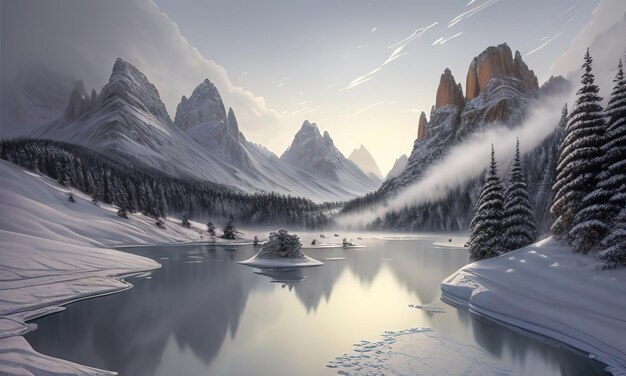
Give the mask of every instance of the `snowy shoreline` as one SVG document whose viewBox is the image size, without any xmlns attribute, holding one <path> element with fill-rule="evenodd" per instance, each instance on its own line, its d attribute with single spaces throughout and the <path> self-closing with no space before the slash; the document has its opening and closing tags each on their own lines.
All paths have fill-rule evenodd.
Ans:
<svg viewBox="0 0 626 376">
<path fill-rule="evenodd" d="M 132 287 L 124 278 L 161 268 L 160 264 L 151 259 L 112 249 L 127 244 L 149 245 L 160 244 L 198 244 L 199 233 L 193 229 L 187 229 L 172 221 L 166 221 L 166 229 L 157 229 L 152 218 L 134 213 L 125 220 L 116 215 L 116 208 L 108 205 L 93 206 L 90 198 L 79 191 L 62 186 L 53 180 L 4 161 L 0 161 L 0 209 L 5 215 L 0 220 L 0 328 L 0 368 L 5 375 L 42 374 L 110 375 L 116 373 L 77 364 L 37 353 L 24 338 L 24 334 L 36 329 L 36 324 L 27 322 L 43 316 L 63 311 L 66 305 L 79 301 L 124 291 Z M 67 199 L 69 191 L 73 194 L 75 201 L 70 203 Z M 199 229 L 201 224 L 193 224 Z"/>
<path fill-rule="evenodd" d="M 602 262 L 592 257 L 573 254 L 570 249 L 550 238 L 498 257 L 468 264 L 441 282 L 442 300 L 467 308 L 472 312 L 507 326 L 511 326 L 555 340 L 583 353 L 607 365 L 607 370 L 615 375 L 626 375 L 626 339 L 623 335 L 626 331 L 626 302 L 618 298 L 626 295 L 626 270 L 599 270 Z"/>
</svg>

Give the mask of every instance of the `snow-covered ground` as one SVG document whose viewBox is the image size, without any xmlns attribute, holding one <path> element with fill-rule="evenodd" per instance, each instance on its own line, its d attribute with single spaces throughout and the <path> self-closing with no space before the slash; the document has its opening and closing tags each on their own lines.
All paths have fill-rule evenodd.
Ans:
<svg viewBox="0 0 626 376">
<path fill-rule="evenodd" d="M 570 249 L 549 238 L 496 258 L 479 261 L 465 266 L 442 282 L 441 287 L 444 300 L 467 307 L 472 311 L 504 323 L 556 339 L 584 352 L 608 365 L 608 370 L 616 375 L 626 375 L 626 269 L 600 270 L 602 263 L 594 257 L 573 254 Z"/>
<path fill-rule="evenodd" d="M 148 244 L 199 241 L 200 237 L 198 230 L 182 228 L 179 221 L 167 220 L 165 229 L 157 229 L 152 218 L 134 214 L 125 219 L 118 217 L 115 208 L 107 205 L 94 206 L 88 196 L 60 185 L 53 180 L 25 170 L 19 166 L 0 160 L 0 264 L 0 373 L 25 375 L 40 374 L 43 369 L 48 374 L 103 374 L 101 371 L 37 354 L 21 336 L 37 326 L 25 322 L 31 319 L 61 310 L 63 304 L 93 296 L 119 291 L 131 287 L 128 283 L 116 277 L 159 268 L 159 264 L 150 259 L 106 248 L 126 244 Z M 75 198 L 74 204 L 67 200 L 70 190 Z M 204 225 L 191 222 L 194 227 L 204 229 Z"/>
</svg>

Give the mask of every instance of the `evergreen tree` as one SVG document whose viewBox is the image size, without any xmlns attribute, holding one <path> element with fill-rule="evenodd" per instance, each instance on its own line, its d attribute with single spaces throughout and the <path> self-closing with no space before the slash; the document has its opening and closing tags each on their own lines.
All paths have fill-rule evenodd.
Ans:
<svg viewBox="0 0 626 376">
<path fill-rule="evenodd" d="M 600 257 L 606 261 L 608 267 L 626 266 L 626 81 L 623 74 L 622 61 L 620 60 L 613 90 L 606 109 L 608 121 L 604 147 L 605 153 L 603 178 L 598 185 L 610 193 L 609 203 L 612 211 L 607 216 L 612 219 L 617 213 L 617 217 L 613 223 L 608 234 L 601 243 Z"/>
<path fill-rule="evenodd" d="M 187 213 L 183 213 L 182 217 L 182 221 L 181 225 L 186 228 L 190 228 L 191 226 L 190 222 L 186 214 Z"/>
<path fill-rule="evenodd" d="M 625 206 L 618 215 L 613 225 L 612 231 L 602 241 L 601 246 L 602 250 L 599 252 L 600 258 L 604 260 L 607 268 L 613 268 L 621 266 L 626 266 L 626 208 Z"/>
<path fill-rule="evenodd" d="M 536 237 L 536 226 L 534 218 L 534 214 L 529 200 L 529 196 L 519 150 L 519 140 L 517 140 L 515 157 L 510 167 L 504 194 L 504 217 L 503 222 L 504 226 L 503 247 L 503 251 L 509 251 L 523 247 L 532 243 Z"/>
<path fill-rule="evenodd" d="M 236 239 L 236 235 L 237 231 L 233 224 L 234 220 L 231 214 L 229 221 L 223 230 L 223 233 L 222 238 L 227 239 L 233 240 Z"/>
<path fill-rule="evenodd" d="M 216 235 L 215 231 L 215 227 L 213 223 L 211 222 L 210 221 L 207 225 L 207 231 L 211 237 Z"/>
<path fill-rule="evenodd" d="M 573 130 L 578 137 L 575 141 L 575 152 L 579 156 L 571 160 L 578 162 L 575 166 L 583 181 L 579 192 L 584 195 L 572 222 L 572 227 L 568 236 L 576 252 L 586 253 L 598 245 L 607 232 L 610 225 L 608 216 L 611 211 L 611 206 L 608 202 L 610 195 L 609 191 L 599 186 L 600 179 L 603 172 L 605 124 L 604 117 L 604 112 L 600 104 L 601 98 L 597 96 L 598 87 L 593 84 L 594 77 L 591 73 L 592 59 L 587 51 L 585 58 L 585 72 L 587 76 L 583 75 L 583 84 L 586 79 L 587 83 L 579 92 L 580 94 L 578 103 L 581 109 L 579 113 L 578 126 Z"/>
<path fill-rule="evenodd" d="M 477 204 L 477 211 L 470 225 L 470 238 L 469 242 L 470 252 L 472 259 L 478 260 L 496 256 L 500 254 L 502 249 L 502 236 L 503 204 L 503 189 L 497 173 L 497 167 L 493 145 L 492 144 L 491 155 L 491 161 L 489 170 L 484 182 Z"/>
<path fill-rule="evenodd" d="M 598 95 L 598 88 L 594 83 L 594 76 L 591 72 L 592 68 L 592 59 L 587 49 L 583 63 L 584 72 L 581 79 L 582 86 L 577 93 L 578 97 L 570 114 L 568 123 L 560 149 L 556 181 L 553 187 L 554 201 L 551 210 L 556 219 L 552 227 L 552 231 L 556 238 L 564 240 L 574 244 L 575 250 L 584 252 L 588 250 L 589 239 L 597 236 L 598 231 L 602 230 L 594 220 L 595 214 L 592 207 L 594 201 L 590 198 L 583 207 L 583 200 L 595 187 L 598 173 L 601 168 L 601 150 L 604 127 L 603 109 L 600 103 L 602 99 Z M 581 214 L 577 218 L 577 214 L 586 208 L 590 208 Z"/>
</svg>

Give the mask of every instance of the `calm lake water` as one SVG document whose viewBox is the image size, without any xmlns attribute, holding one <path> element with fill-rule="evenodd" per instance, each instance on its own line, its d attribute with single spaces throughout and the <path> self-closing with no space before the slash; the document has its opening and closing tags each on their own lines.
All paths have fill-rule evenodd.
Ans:
<svg viewBox="0 0 626 376">
<path fill-rule="evenodd" d="M 325 365 L 337 356 L 352 352 L 353 344 L 364 339 L 377 341 L 385 330 L 395 331 L 415 327 L 429 327 L 449 335 L 458 341 L 477 346 L 520 374 L 537 375 L 604 375 L 600 365 L 570 351 L 521 334 L 471 315 L 466 310 L 452 307 L 440 301 L 440 281 L 468 262 L 467 250 L 435 247 L 432 243 L 446 241 L 448 237 L 440 235 L 398 239 L 376 238 L 362 233 L 365 249 L 306 249 L 305 253 L 324 262 L 324 266 L 277 273 L 259 271 L 236 263 L 253 255 L 253 247 L 193 246 L 143 247 L 124 250 L 157 260 L 164 266 L 147 277 L 130 278 L 133 288 L 123 292 L 70 304 L 66 311 L 36 320 L 39 328 L 25 337 L 38 352 L 96 367 L 117 371 L 121 375 L 331 375 L 337 372 Z M 425 304 L 446 309 L 444 313 L 430 313 L 408 307 L 409 304 Z M 302 234 L 303 243 L 308 244 L 314 234 Z"/>
</svg>

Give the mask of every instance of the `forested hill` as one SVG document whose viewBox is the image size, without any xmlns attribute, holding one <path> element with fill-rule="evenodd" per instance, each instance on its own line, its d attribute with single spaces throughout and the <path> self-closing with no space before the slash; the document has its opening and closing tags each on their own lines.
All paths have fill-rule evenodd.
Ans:
<svg viewBox="0 0 626 376">
<path fill-rule="evenodd" d="M 170 215 L 178 216 L 184 213 L 191 219 L 200 221 L 226 219 L 232 215 L 237 222 L 242 224 L 269 225 L 288 225 L 306 228 L 316 228 L 324 225 L 329 221 L 327 213 L 332 209 L 338 207 L 340 203 L 332 202 L 318 205 L 308 199 L 272 193 L 260 193 L 250 194 L 241 192 L 231 187 L 212 183 L 171 177 L 157 170 L 146 168 L 137 168 L 127 161 L 99 153 L 81 146 L 56 141 L 28 139 L 0 141 L 0 158 L 45 175 L 57 180 L 62 184 L 73 187 L 92 196 L 94 200 L 115 205 L 130 212 L 137 212 L 156 217 Z"/>
</svg>

